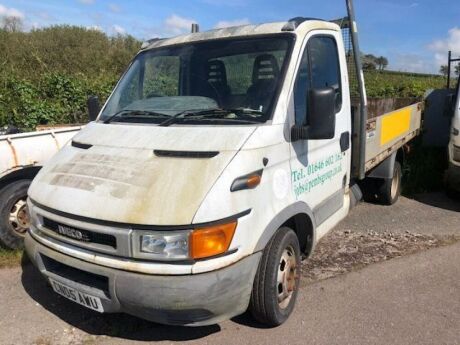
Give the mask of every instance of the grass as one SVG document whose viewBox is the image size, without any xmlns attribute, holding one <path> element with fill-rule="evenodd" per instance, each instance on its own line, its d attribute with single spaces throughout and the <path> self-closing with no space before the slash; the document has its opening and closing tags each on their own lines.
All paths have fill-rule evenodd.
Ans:
<svg viewBox="0 0 460 345">
<path fill-rule="evenodd" d="M 23 250 L 9 250 L 1 248 L 0 249 L 0 269 L 5 268 L 15 267 L 20 265 L 23 257 Z"/>
</svg>

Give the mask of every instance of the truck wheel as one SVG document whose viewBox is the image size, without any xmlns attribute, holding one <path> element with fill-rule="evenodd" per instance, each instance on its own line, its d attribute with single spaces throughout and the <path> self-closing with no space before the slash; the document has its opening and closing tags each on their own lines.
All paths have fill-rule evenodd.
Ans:
<svg viewBox="0 0 460 345">
<path fill-rule="evenodd" d="M 456 200 L 460 200 L 460 192 L 452 189 L 451 187 L 446 187 L 446 195 L 451 199 Z"/>
<path fill-rule="evenodd" d="M 401 193 L 402 171 L 401 164 L 396 161 L 394 166 L 393 177 L 392 179 L 384 179 L 382 184 L 379 189 L 378 196 L 379 200 L 385 205 L 391 205 L 395 204 L 398 200 Z"/>
<path fill-rule="evenodd" d="M 281 227 L 266 247 L 264 251 L 255 277 L 249 309 L 255 319 L 261 323 L 271 327 L 275 327 L 284 323 L 293 311 L 298 292 L 300 277 L 300 248 L 298 238 L 293 230 L 286 227 Z"/>
<path fill-rule="evenodd" d="M 19 180 L 9 184 L 0 190 L 0 242 L 8 248 L 12 249 L 23 248 L 23 239 L 29 227 L 29 217 L 26 206 L 27 192 L 31 182 L 30 180 Z"/>
</svg>

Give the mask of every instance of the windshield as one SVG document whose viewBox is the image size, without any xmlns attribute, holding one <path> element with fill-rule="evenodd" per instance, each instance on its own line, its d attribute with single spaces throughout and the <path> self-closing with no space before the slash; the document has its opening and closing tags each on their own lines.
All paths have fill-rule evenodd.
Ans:
<svg viewBox="0 0 460 345">
<path fill-rule="evenodd" d="M 275 37 L 263 38 L 247 38 L 216 40 L 155 49 L 140 53 L 135 59 L 110 98 L 102 113 L 100 120 L 106 122 L 131 122 L 170 125 L 178 123 L 195 124 L 236 124 L 240 125 L 263 123 L 270 119 L 272 109 L 282 83 L 293 36 L 279 35 Z"/>
</svg>

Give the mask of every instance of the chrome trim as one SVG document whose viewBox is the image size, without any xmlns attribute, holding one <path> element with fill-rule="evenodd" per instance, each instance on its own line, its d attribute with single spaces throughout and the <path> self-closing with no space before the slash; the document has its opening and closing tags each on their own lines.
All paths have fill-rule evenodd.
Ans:
<svg viewBox="0 0 460 345">
<path fill-rule="evenodd" d="M 236 220 L 250 214 L 252 210 L 251 208 L 233 215 L 214 221 L 184 225 L 151 225 L 139 224 L 121 223 L 117 222 L 85 217 L 56 210 L 40 204 L 29 197 L 29 203 L 37 207 L 54 215 L 77 221 L 80 221 L 87 224 L 98 225 L 114 228 L 126 228 L 139 230 L 158 231 L 168 231 L 185 230 L 208 227 L 208 226 L 224 224 L 231 221 Z"/>
<path fill-rule="evenodd" d="M 132 252 L 130 242 L 130 237 L 133 229 L 128 228 L 117 228 L 110 226 L 104 226 L 67 218 L 55 214 L 44 210 L 37 206 L 29 203 L 29 208 L 31 211 L 32 216 L 31 220 L 35 228 L 40 233 L 34 232 L 39 236 L 41 232 L 48 237 L 67 244 L 101 253 L 124 257 L 132 257 Z M 49 229 L 44 226 L 43 218 L 47 218 L 60 224 L 74 228 L 89 231 L 93 233 L 110 235 L 116 238 L 117 247 L 116 248 L 106 245 L 90 242 L 82 242 L 59 234 Z"/>
<path fill-rule="evenodd" d="M 110 257 L 106 255 L 94 253 L 83 249 L 67 245 L 52 238 L 46 238 L 37 234 L 37 230 L 32 226 L 29 231 L 30 237 L 42 245 L 56 251 L 61 254 L 67 255 L 87 262 L 106 267 L 121 270 L 146 274 L 165 275 L 185 275 L 192 274 L 192 265 L 187 265 L 169 264 L 164 262 L 160 263 L 155 263 L 141 262 L 115 257 Z"/>
</svg>

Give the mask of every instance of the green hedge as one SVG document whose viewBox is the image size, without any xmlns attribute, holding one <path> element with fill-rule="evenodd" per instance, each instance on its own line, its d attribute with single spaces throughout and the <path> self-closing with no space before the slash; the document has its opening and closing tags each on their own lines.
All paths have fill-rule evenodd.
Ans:
<svg viewBox="0 0 460 345">
<path fill-rule="evenodd" d="M 1 92 L 0 115 L 0 125 L 13 124 L 24 129 L 32 129 L 39 125 L 50 124 L 83 123 L 87 121 L 86 106 L 86 100 L 89 95 L 98 95 L 103 101 L 110 92 L 117 79 L 115 75 L 101 77 L 92 79 L 82 75 L 68 75 L 57 73 L 48 73 L 33 81 L 13 76 L 6 78 L 3 82 L 4 87 Z"/>
<path fill-rule="evenodd" d="M 8 32 L 0 29 L 0 125 L 13 124 L 25 130 L 32 130 L 38 125 L 48 124 L 83 123 L 87 121 L 86 102 L 88 96 L 97 95 L 103 102 L 110 93 L 119 77 L 139 49 L 141 42 L 130 36 L 109 37 L 101 32 L 73 26 L 55 26 L 29 32 Z"/>
<path fill-rule="evenodd" d="M 56 26 L 29 32 L 7 32 L 0 29 L 0 125 L 13 124 L 27 130 L 33 129 L 39 124 L 82 123 L 87 121 L 86 109 L 86 98 L 91 95 L 98 95 L 102 102 L 107 98 L 119 77 L 140 47 L 141 42 L 130 36 L 109 37 L 101 32 L 73 26 Z M 445 80 L 441 77 L 399 73 L 391 73 L 383 71 L 370 71 L 365 73 L 368 97 L 421 97 L 428 88 L 443 88 Z M 161 79 L 162 88 L 172 93 L 178 86 L 168 85 L 168 78 Z"/>
</svg>

